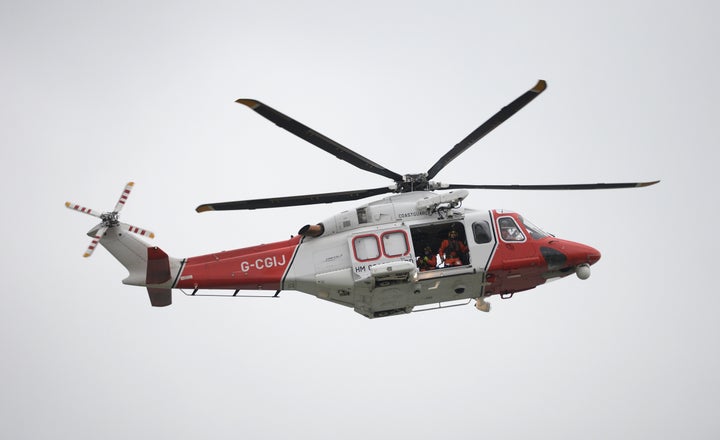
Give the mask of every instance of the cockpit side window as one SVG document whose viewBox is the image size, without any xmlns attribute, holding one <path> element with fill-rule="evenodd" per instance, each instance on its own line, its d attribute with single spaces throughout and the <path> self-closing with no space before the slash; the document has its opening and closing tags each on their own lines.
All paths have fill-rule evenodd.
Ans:
<svg viewBox="0 0 720 440">
<path fill-rule="evenodd" d="M 521 242 L 526 240 L 524 235 L 512 217 L 502 217 L 498 219 L 498 223 L 501 237 L 504 241 L 509 242 Z"/>
</svg>

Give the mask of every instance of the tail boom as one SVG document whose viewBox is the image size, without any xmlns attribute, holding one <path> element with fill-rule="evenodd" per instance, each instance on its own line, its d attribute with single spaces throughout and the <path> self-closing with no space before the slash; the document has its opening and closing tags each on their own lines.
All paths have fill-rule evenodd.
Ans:
<svg viewBox="0 0 720 440">
<path fill-rule="evenodd" d="M 284 277 L 288 270 L 302 237 L 297 236 L 289 240 L 285 241 L 188 258 L 185 263 L 174 287 L 178 288 L 197 289 L 273 290 L 281 290 Z"/>
</svg>

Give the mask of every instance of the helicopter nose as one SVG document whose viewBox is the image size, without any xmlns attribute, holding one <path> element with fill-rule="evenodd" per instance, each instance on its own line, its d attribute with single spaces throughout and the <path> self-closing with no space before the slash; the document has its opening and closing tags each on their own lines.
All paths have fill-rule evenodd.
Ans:
<svg viewBox="0 0 720 440">
<path fill-rule="evenodd" d="M 554 265 L 559 266 L 576 266 L 584 265 L 589 266 L 595 264 L 601 257 L 601 253 L 593 247 L 570 241 L 555 238 L 549 241 L 550 248 L 546 247 L 541 248 L 543 255 L 550 266 Z"/>
<path fill-rule="evenodd" d="M 586 264 L 589 265 L 595 264 L 601 257 L 601 253 L 595 248 L 580 243 L 570 242 L 566 242 L 564 247 L 569 262 L 574 266 Z"/>
<path fill-rule="evenodd" d="M 552 269 L 554 265 L 573 268 L 576 274 L 581 280 L 585 280 L 589 278 L 591 274 L 590 266 L 597 262 L 601 256 L 600 252 L 595 248 L 579 243 L 557 239 L 553 239 L 548 243 L 554 248 L 541 247 L 541 251 L 543 255 L 548 263 L 548 268 Z"/>
<path fill-rule="evenodd" d="M 587 254 L 588 262 L 591 265 L 596 263 L 601 257 L 601 253 L 596 249 L 589 246 L 586 246 L 587 250 Z"/>
</svg>

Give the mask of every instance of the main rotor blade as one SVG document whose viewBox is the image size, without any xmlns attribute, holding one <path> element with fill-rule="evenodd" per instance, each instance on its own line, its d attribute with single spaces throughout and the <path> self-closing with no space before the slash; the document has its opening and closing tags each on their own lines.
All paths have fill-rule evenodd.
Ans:
<svg viewBox="0 0 720 440">
<path fill-rule="evenodd" d="M 355 200 L 395 191 L 393 187 L 382 187 L 379 188 L 349 191 L 283 197 L 238 201 L 215 203 L 210 203 L 201 205 L 196 208 L 197 212 L 229 210 L 248 210 L 316 204 Z"/>
<path fill-rule="evenodd" d="M 442 157 L 428 170 L 427 175 L 428 180 L 432 179 L 442 169 L 458 156 L 517 112 L 530 102 L 546 89 L 547 85 L 544 80 L 539 80 L 535 86 L 503 108 L 456 145 Z"/>
<path fill-rule="evenodd" d="M 503 190 L 585 190 L 608 189 L 633 188 L 650 186 L 658 183 L 658 181 L 642 182 L 618 183 L 571 184 L 558 184 L 536 185 L 484 185 L 462 184 L 455 184 L 443 185 L 443 189 L 480 189 Z"/>
<path fill-rule="evenodd" d="M 349 149 L 329 138 L 319 133 L 286 115 L 268 106 L 259 101 L 251 99 L 238 99 L 236 102 L 247 106 L 259 114 L 277 125 L 325 151 L 361 169 L 390 178 L 397 182 L 403 180 L 403 176 L 385 168 Z"/>
</svg>

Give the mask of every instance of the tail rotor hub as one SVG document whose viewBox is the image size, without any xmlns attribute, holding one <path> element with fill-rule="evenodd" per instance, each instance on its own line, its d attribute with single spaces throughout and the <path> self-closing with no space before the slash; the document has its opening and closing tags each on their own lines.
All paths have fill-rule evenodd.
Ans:
<svg viewBox="0 0 720 440">
<path fill-rule="evenodd" d="M 108 213 L 103 213 L 100 218 L 101 218 L 103 226 L 108 227 L 112 227 L 117 226 L 120 224 L 119 219 L 119 213 L 117 212 L 106 212 Z"/>
<path fill-rule="evenodd" d="M 94 250 L 100 242 L 109 228 L 117 227 L 144 236 L 154 238 L 154 233 L 148 230 L 120 222 L 119 219 L 119 213 L 125 204 L 130 193 L 135 183 L 130 181 L 125 187 L 113 211 L 101 213 L 99 211 L 87 208 L 83 206 L 69 202 L 64 203 L 66 207 L 75 211 L 96 217 L 100 219 L 101 223 L 91 230 L 94 232 L 92 241 L 84 255 L 86 257 L 91 256 Z"/>
</svg>

